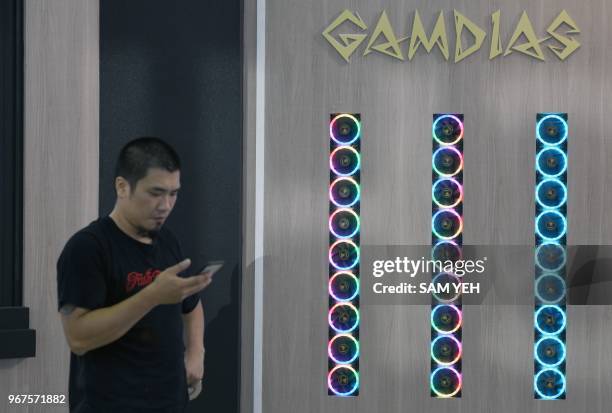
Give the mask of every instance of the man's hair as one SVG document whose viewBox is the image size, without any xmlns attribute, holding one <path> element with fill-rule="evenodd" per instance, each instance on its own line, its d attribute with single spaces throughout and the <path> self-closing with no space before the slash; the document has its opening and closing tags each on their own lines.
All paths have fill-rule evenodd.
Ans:
<svg viewBox="0 0 612 413">
<path fill-rule="evenodd" d="M 146 176 L 149 168 L 156 168 L 163 169 L 169 172 L 180 170 L 180 160 L 175 150 L 167 143 L 161 139 L 156 137 L 140 137 L 129 142 L 121 149 L 115 170 L 115 179 L 120 176 L 127 180 L 130 186 L 130 191 L 134 190 L 138 181 Z"/>
</svg>

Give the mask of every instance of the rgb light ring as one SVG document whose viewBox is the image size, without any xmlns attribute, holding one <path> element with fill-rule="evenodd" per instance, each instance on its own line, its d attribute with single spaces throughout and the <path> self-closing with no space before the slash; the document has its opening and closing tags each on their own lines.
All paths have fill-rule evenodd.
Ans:
<svg viewBox="0 0 612 413">
<path fill-rule="evenodd" d="M 566 355 L 566 347 L 564 343 L 560 339 L 553 335 L 554 336 L 543 336 L 534 346 L 534 352 L 535 358 L 538 363 L 546 368 L 550 368 L 557 367 L 565 361 Z M 562 354 L 557 362 L 553 364 L 546 363 L 541 360 L 538 354 L 538 346 L 546 340 L 552 340 L 557 342 L 562 350 Z"/>
<path fill-rule="evenodd" d="M 564 298 L 566 294 L 566 290 L 565 281 L 562 277 L 557 274 L 553 273 L 544 273 L 537 278 L 535 286 L 535 291 L 536 297 L 541 303 L 549 305 L 557 304 Z M 544 299 L 539 292 L 539 286 L 544 278 L 554 278 L 558 280 L 563 287 L 562 293 L 557 300 L 550 301 Z"/>
<path fill-rule="evenodd" d="M 436 306 L 431 312 L 430 320 L 432 328 L 439 333 L 443 335 L 453 334 L 461 327 L 462 323 L 462 314 L 460 310 L 454 305 L 445 304 L 441 304 Z M 435 316 L 437 311 L 443 307 L 449 307 L 453 309 L 456 313 L 458 318 L 458 321 L 455 327 L 451 330 L 447 331 L 439 329 L 435 322 Z"/>
<path fill-rule="evenodd" d="M 338 365 L 331 370 L 328 375 L 328 387 L 332 392 L 338 396 L 349 396 L 357 390 L 359 386 L 359 375 L 353 367 L 346 365 Z M 349 370 L 353 374 L 355 378 L 355 382 L 351 390 L 346 392 L 340 392 L 336 390 L 333 386 L 332 381 L 332 376 L 340 368 Z"/>
<path fill-rule="evenodd" d="M 457 144 L 463 137 L 464 133 L 464 129 L 463 122 L 457 117 L 453 115 L 442 115 L 436 119 L 432 125 L 432 136 L 440 145 L 444 146 L 448 146 Z M 441 120 L 446 118 L 451 118 L 455 120 L 459 124 L 460 128 L 460 133 L 456 140 L 452 142 L 447 143 L 440 141 L 436 135 L 435 131 L 437 123 Z"/>
<path fill-rule="evenodd" d="M 458 259 L 463 259 L 462 250 L 456 242 L 452 240 L 443 240 L 438 242 L 432 247 L 431 254 L 432 261 L 436 259 L 435 253 L 436 249 L 442 245 L 443 244 L 448 244 L 453 246 L 455 250 L 455 251 L 459 252 L 459 256 Z"/>
<path fill-rule="evenodd" d="M 551 242 L 546 242 L 539 245 L 536 250 L 535 254 L 535 258 L 536 264 L 541 270 L 546 271 L 554 272 L 558 271 L 563 268 L 566 264 L 567 258 L 565 250 L 559 243 Z M 561 263 L 558 267 L 554 268 L 546 268 L 541 264 L 541 260 L 539 258 L 539 254 L 542 248 L 548 246 L 552 246 L 550 245 L 555 245 L 560 247 L 563 252 L 561 257 L 563 258 Z"/>
<path fill-rule="evenodd" d="M 360 321 L 360 316 L 359 312 L 356 307 L 352 304 L 348 302 L 341 302 L 336 304 L 329 310 L 328 317 L 328 323 L 331 328 L 336 332 L 340 334 L 345 334 L 350 333 L 355 330 L 358 326 Z M 353 326 L 346 330 L 337 329 L 333 324 L 332 315 L 335 309 L 340 306 L 347 306 L 356 313 L 356 317 L 355 322 Z"/>
<path fill-rule="evenodd" d="M 432 156 L 432 165 L 434 170 L 439 176 L 447 178 L 454 176 L 461 172 L 463 168 L 463 156 L 459 150 L 454 147 L 450 146 L 442 146 L 436 150 Z M 460 159 L 460 163 L 458 167 L 454 172 L 450 174 L 446 174 L 439 171 L 435 165 L 435 159 L 437 155 L 440 151 L 444 151 L 446 150 L 450 150 L 456 153 Z"/>
<path fill-rule="evenodd" d="M 341 177 L 347 177 L 355 174 L 360 168 L 361 163 L 361 159 L 358 151 L 354 147 L 343 145 L 345 146 L 340 146 L 335 149 L 330 155 L 330 168 L 333 172 L 335 174 Z M 355 167 L 351 172 L 347 173 L 341 173 L 336 170 L 333 164 L 333 160 L 335 153 L 340 150 L 351 150 L 355 154 L 357 159 L 357 163 Z"/>
<path fill-rule="evenodd" d="M 328 346 L 328 354 L 331 359 L 337 364 L 351 364 L 356 360 L 359 355 L 360 350 L 359 343 L 352 335 L 346 334 L 340 334 L 335 336 L 329 341 Z M 348 338 L 352 340 L 356 347 L 356 351 L 352 358 L 348 361 L 340 361 L 335 358 L 332 351 L 332 346 L 335 340 L 340 338 Z"/>
<path fill-rule="evenodd" d="M 434 339 L 431 343 L 430 354 L 431 352 L 431 357 L 438 365 L 443 366 L 450 366 L 456 363 L 461 359 L 462 353 L 462 345 L 456 337 L 451 334 L 443 334 L 445 335 L 440 335 Z M 457 346 L 458 350 L 457 354 L 454 360 L 450 362 L 443 362 L 438 359 L 434 354 L 434 348 L 436 343 L 442 339 L 450 339 L 454 341 Z"/>
<path fill-rule="evenodd" d="M 547 146 L 542 149 L 536 156 L 536 168 L 539 173 L 548 178 L 556 178 L 560 176 L 567 171 L 567 156 L 564 152 L 557 148 L 551 146 Z M 556 174 L 548 174 L 543 171 L 540 167 L 540 159 L 543 153 L 549 151 L 558 152 L 562 157 L 564 163 L 561 171 Z"/>
<path fill-rule="evenodd" d="M 563 394 L 566 390 L 566 380 L 564 375 L 556 368 L 550 369 L 544 369 L 538 372 L 534 377 L 534 388 L 537 394 L 543 399 L 551 400 L 556 399 Z M 552 373 L 556 375 L 560 378 L 561 383 L 561 387 L 559 391 L 555 395 L 549 396 L 546 395 L 541 392 L 538 386 L 538 380 L 543 373 Z"/>
<path fill-rule="evenodd" d="M 333 204 L 340 208 L 346 208 L 351 207 L 357 203 L 360 199 L 360 187 L 354 179 L 347 177 L 342 177 L 333 181 L 329 189 L 329 198 Z M 341 181 L 346 181 L 344 180 L 348 181 L 355 186 L 357 190 L 357 194 L 353 202 L 349 204 L 340 204 L 334 199 L 333 194 L 333 189 L 336 184 Z"/>
<path fill-rule="evenodd" d="M 560 334 L 565 329 L 567 320 L 565 312 L 559 306 L 555 305 L 542 305 L 535 313 L 534 324 L 539 333 L 545 336 L 552 336 Z M 552 308 L 560 314 L 562 319 L 561 325 L 557 330 L 550 332 L 543 331 L 538 322 L 538 318 L 541 312 L 546 309 L 549 309 Z"/>
<path fill-rule="evenodd" d="M 432 187 L 432 199 L 435 204 L 441 208 L 454 208 L 463 201 L 463 186 L 456 180 L 452 178 L 441 178 L 436 181 Z M 449 181 L 457 185 L 459 189 L 460 195 L 456 202 L 451 205 L 444 205 L 439 203 L 436 199 L 435 194 L 437 185 L 444 181 Z"/>
<path fill-rule="evenodd" d="M 431 373 L 430 378 L 430 388 L 438 397 L 443 398 L 451 398 L 457 394 L 461 390 L 462 386 L 462 377 L 460 373 L 455 369 L 451 367 L 439 367 Z M 435 388 L 434 383 L 434 378 L 437 373 L 442 370 L 450 370 L 456 377 L 458 382 L 457 387 L 453 393 L 447 394 L 441 393 Z"/>
<path fill-rule="evenodd" d="M 359 232 L 360 226 L 360 219 L 358 215 L 352 209 L 346 208 L 341 208 L 334 211 L 332 215 L 330 215 L 329 222 L 329 229 L 332 234 L 337 238 L 351 238 L 355 236 Z M 345 212 L 352 214 L 356 220 L 357 224 L 355 229 L 350 235 L 344 236 L 338 234 L 334 231 L 332 223 L 335 216 L 339 213 L 342 213 Z"/>
<path fill-rule="evenodd" d="M 536 233 L 539 237 L 547 241 L 558 241 L 566 235 L 567 225 L 567 221 L 565 217 L 559 211 L 555 210 L 545 210 L 539 214 L 536 219 L 535 227 Z M 560 218 L 562 223 L 563 223 L 563 227 L 558 236 L 551 238 L 543 235 L 539 228 L 539 222 L 543 216 L 548 214 L 555 215 Z"/>
<path fill-rule="evenodd" d="M 330 278 L 328 286 L 329 293 L 336 301 L 341 302 L 352 301 L 359 293 L 359 280 L 353 273 L 345 271 L 341 271 L 336 273 Z M 332 286 L 335 279 L 342 275 L 347 275 L 353 278 L 356 284 L 356 288 L 354 294 L 348 298 L 344 299 L 339 298 L 334 292 Z"/>
<path fill-rule="evenodd" d="M 328 254 L 329 262 L 332 266 L 338 270 L 342 271 L 344 270 L 348 270 L 355 267 L 359 263 L 360 257 L 360 252 L 359 248 L 355 243 L 350 240 L 346 239 L 342 239 L 335 242 L 330 246 Z M 341 243 L 345 243 L 349 244 L 353 247 L 356 252 L 356 256 L 352 263 L 348 267 L 343 267 L 339 266 L 333 261 L 332 252 L 336 245 Z"/>
<path fill-rule="evenodd" d="M 432 230 L 434 234 L 438 239 L 445 240 L 451 240 L 455 238 L 462 233 L 463 229 L 463 219 L 455 210 L 451 209 L 441 209 L 436 212 L 432 218 Z M 456 231 L 454 235 L 448 237 L 442 236 L 436 231 L 435 226 L 435 222 L 438 216 L 443 213 L 449 213 L 453 215 L 458 219 L 459 223 L 459 227 L 457 231 Z"/>
<path fill-rule="evenodd" d="M 349 114 L 340 114 L 333 118 L 333 119 L 330 123 L 329 130 L 331 139 L 335 141 L 338 145 L 350 145 L 360 138 L 361 129 L 361 125 L 359 121 L 353 116 Z M 334 136 L 333 132 L 333 128 L 338 119 L 343 117 L 347 117 L 354 121 L 357 126 L 357 132 L 355 136 L 352 140 L 348 142 L 344 142 L 340 141 Z"/>
<path fill-rule="evenodd" d="M 461 291 L 457 292 L 452 297 L 452 298 L 447 299 L 441 298 L 435 291 L 433 294 L 437 301 L 441 303 L 448 304 L 453 302 L 457 300 L 461 295 Z M 432 283 L 434 286 L 437 282 L 436 280 L 441 277 L 446 276 L 447 276 L 454 279 L 459 283 L 460 282 L 459 277 L 455 275 L 447 272 L 443 272 L 438 274 L 433 278 Z"/>
<path fill-rule="evenodd" d="M 544 145 L 548 146 L 555 145 L 559 145 L 563 143 L 567 139 L 568 135 L 568 126 L 566 120 L 561 117 L 557 115 L 547 115 L 542 118 L 536 125 L 536 136 L 539 141 Z M 556 119 L 562 122 L 563 126 L 564 126 L 565 132 L 564 136 L 557 142 L 553 143 L 547 142 L 541 137 L 540 132 L 540 128 L 543 122 L 551 118 Z"/>
<path fill-rule="evenodd" d="M 538 184 L 535 191 L 536 201 L 542 208 L 547 209 L 554 209 L 559 208 L 566 203 L 567 199 L 567 188 L 565 184 L 558 179 L 553 178 L 549 178 L 542 181 Z M 562 200 L 558 204 L 551 206 L 549 206 L 542 202 L 539 195 L 540 189 L 543 185 L 550 182 L 557 183 L 562 187 L 564 192 Z"/>
</svg>

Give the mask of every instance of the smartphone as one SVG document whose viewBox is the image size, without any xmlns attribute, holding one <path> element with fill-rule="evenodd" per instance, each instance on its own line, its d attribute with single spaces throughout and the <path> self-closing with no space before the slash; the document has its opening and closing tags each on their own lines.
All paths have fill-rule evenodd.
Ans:
<svg viewBox="0 0 612 413">
<path fill-rule="evenodd" d="M 200 274 L 208 272 L 212 275 L 218 271 L 224 265 L 224 261 L 210 261 L 199 270 L 195 274 Z"/>
</svg>

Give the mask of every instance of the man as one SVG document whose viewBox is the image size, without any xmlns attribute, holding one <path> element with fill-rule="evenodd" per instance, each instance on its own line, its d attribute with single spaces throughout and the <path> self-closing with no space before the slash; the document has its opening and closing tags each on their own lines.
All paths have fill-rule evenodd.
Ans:
<svg viewBox="0 0 612 413">
<path fill-rule="evenodd" d="M 73 235 L 66 244 L 57 263 L 58 303 L 65 335 L 71 351 L 69 396 L 70 412 L 86 413 L 95 412 L 112 413 L 135 412 L 183 412 L 188 401 L 188 386 L 196 386 L 202 381 L 204 357 L 203 339 L 204 329 L 204 316 L 198 293 L 211 283 L 211 274 L 200 274 L 187 278 L 179 275 L 190 266 L 190 260 L 184 258 L 176 238 L 163 224 L 173 209 L 180 186 L 180 161 L 175 151 L 165 142 L 157 138 L 139 138 L 128 143 L 121 150 L 115 173 L 116 204 L 109 216 L 101 217 Z"/>
</svg>

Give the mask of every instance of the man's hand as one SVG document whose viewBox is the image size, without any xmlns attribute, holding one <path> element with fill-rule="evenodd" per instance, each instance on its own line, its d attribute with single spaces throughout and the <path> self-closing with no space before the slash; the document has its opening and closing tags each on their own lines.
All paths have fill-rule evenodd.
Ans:
<svg viewBox="0 0 612 413">
<path fill-rule="evenodd" d="M 196 351 L 192 350 L 185 352 L 185 362 L 187 385 L 188 385 L 189 399 L 192 400 L 196 398 L 200 394 L 202 387 L 202 380 L 204 372 L 204 348 Z"/>
<path fill-rule="evenodd" d="M 189 267 L 191 263 L 189 259 L 186 259 L 168 268 L 159 274 L 151 284 L 144 289 L 152 301 L 155 305 L 180 303 L 187 297 L 201 291 L 209 285 L 212 279 L 212 275 L 207 273 L 187 278 L 183 278 L 177 275 Z"/>
<path fill-rule="evenodd" d="M 188 386 L 193 386 L 197 381 L 201 381 L 203 377 L 204 373 L 204 348 L 199 350 L 189 350 L 185 352 L 185 362 L 187 381 Z"/>
</svg>

